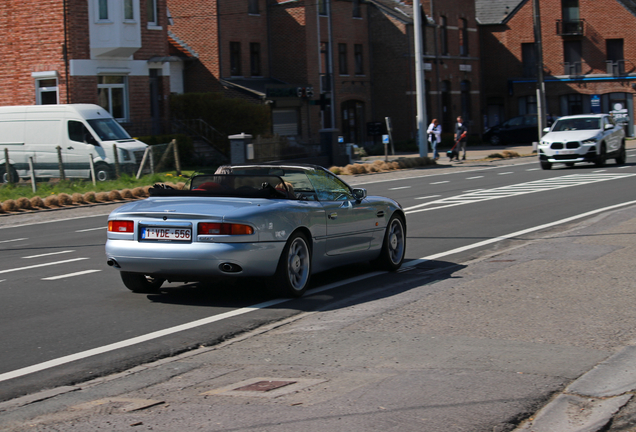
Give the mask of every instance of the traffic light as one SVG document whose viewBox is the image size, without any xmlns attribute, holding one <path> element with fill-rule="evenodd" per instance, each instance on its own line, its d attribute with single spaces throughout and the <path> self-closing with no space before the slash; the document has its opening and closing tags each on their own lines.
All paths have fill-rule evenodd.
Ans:
<svg viewBox="0 0 636 432">
<path fill-rule="evenodd" d="M 313 87 L 297 87 L 296 91 L 299 98 L 312 98 L 314 95 Z"/>
</svg>

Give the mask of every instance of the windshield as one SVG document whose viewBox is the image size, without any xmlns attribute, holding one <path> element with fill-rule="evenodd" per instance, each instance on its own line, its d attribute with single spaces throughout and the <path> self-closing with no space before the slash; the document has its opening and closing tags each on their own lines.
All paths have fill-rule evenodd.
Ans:
<svg viewBox="0 0 636 432">
<path fill-rule="evenodd" d="M 97 134 L 102 141 L 130 139 L 130 135 L 113 119 L 109 118 L 110 119 L 92 119 L 88 120 L 88 123 Z"/>
<path fill-rule="evenodd" d="M 600 118 L 592 117 L 588 118 L 580 118 L 560 119 L 556 122 L 552 131 L 563 131 L 586 130 L 600 130 Z"/>
</svg>

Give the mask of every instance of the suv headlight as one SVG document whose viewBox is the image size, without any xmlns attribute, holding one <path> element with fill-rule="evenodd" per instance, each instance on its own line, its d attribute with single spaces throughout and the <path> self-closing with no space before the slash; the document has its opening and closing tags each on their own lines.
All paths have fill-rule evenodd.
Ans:
<svg viewBox="0 0 636 432">
<path fill-rule="evenodd" d="M 582 144 L 585 145 L 592 145 L 596 144 L 597 140 L 597 137 L 593 137 L 582 141 Z"/>
<path fill-rule="evenodd" d="M 129 154 L 128 150 L 123 149 L 119 149 L 121 150 L 122 160 L 126 161 L 130 161 L 131 159 L 130 152 Z"/>
</svg>

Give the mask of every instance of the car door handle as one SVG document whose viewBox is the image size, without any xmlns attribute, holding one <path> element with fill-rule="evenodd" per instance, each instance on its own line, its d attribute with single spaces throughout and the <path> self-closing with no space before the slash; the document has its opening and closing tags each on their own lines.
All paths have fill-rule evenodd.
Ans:
<svg viewBox="0 0 636 432">
<path fill-rule="evenodd" d="M 379 219 L 380 218 L 384 217 L 384 211 L 378 211 L 376 215 Z"/>
<path fill-rule="evenodd" d="M 330 214 L 329 213 L 328 218 L 333 220 L 337 219 L 337 212 L 336 214 L 335 212 Z"/>
<path fill-rule="evenodd" d="M 71 146 L 70 146 L 68 147 L 67 148 L 67 149 L 72 150 L 75 148 Z"/>
</svg>

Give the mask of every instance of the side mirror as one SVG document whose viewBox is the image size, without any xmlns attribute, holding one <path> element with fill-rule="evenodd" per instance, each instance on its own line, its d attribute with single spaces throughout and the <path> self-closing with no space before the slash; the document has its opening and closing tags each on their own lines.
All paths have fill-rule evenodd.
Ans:
<svg viewBox="0 0 636 432">
<path fill-rule="evenodd" d="M 613 129 L 614 127 L 614 125 L 610 124 L 605 124 L 604 129 L 606 130 Z"/>
<path fill-rule="evenodd" d="M 544 134 L 545 133 L 548 133 L 550 131 L 550 127 L 547 127 L 543 129 Z"/>
<path fill-rule="evenodd" d="M 352 190 L 352 194 L 356 201 L 361 201 L 367 197 L 367 193 L 366 189 L 360 188 L 356 188 Z"/>
</svg>

